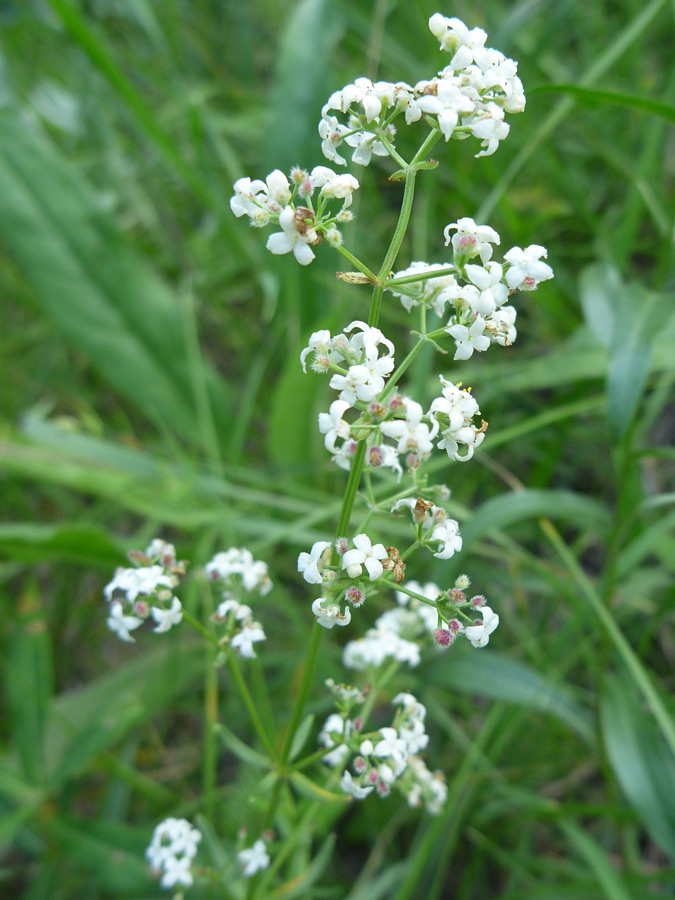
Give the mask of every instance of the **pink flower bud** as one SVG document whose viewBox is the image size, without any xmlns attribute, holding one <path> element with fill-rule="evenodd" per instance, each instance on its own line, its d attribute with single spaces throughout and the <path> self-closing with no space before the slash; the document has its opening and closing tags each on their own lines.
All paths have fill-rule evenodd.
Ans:
<svg viewBox="0 0 675 900">
<path fill-rule="evenodd" d="M 380 467 L 382 464 L 382 452 L 380 446 L 375 446 L 370 448 L 369 452 L 368 457 L 369 464 L 373 467 Z"/>
<path fill-rule="evenodd" d="M 366 596 L 364 592 L 354 585 L 352 585 L 345 591 L 345 598 L 354 608 L 358 608 L 365 602 Z"/>
<path fill-rule="evenodd" d="M 340 555 L 344 555 L 348 549 L 348 539 L 345 537 L 339 537 L 336 541 L 335 546 L 337 551 Z"/>
<path fill-rule="evenodd" d="M 377 782 L 376 790 L 379 796 L 383 798 L 389 796 L 390 792 L 390 788 L 388 784 L 381 780 Z"/>
<path fill-rule="evenodd" d="M 446 630 L 441 628 L 437 628 L 433 633 L 434 640 L 437 645 L 444 647 L 448 646 L 452 641 L 453 637 L 450 632 Z"/>
<path fill-rule="evenodd" d="M 355 758 L 353 765 L 354 770 L 357 774 L 361 774 L 366 771 L 367 767 L 367 763 L 363 756 L 359 756 Z"/>
<path fill-rule="evenodd" d="M 475 608 L 480 608 L 486 604 L 486 600 L 485 596 L 481 595 L 474 595 L 470 600 L 471 605 Z"/>
</svg>

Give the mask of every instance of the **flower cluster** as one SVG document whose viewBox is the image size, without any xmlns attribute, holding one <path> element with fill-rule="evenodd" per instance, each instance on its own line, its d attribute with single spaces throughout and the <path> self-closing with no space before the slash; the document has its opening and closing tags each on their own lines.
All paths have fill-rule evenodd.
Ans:
<svg viewBox="0 0 675 900">
<path fill-rule="evenodd" d="M 154 539 L 144 552 L 132 551 L 128 554 L 130 561 L 135 564 L 133 568 L 118 568 L 112 580 L 103 589 L 105 599 L 109 604 L 108 626 L 123 641 L 134 642 L 131 632 L 141 626 L 146 619 L 152 618 L 156 624 L 155 633 L 165 633 L 173 626 L 181 622 L 183 615 L 181 602 L 172 592 L 185 574 L 187 562 L 177 560 L 174 546 L 160 539 Z"/>
<path fill-rule="evenodd" d="M 402 455 L 408 469 L 415 469 L 428 457 L 440 432 L 441 436 L 437 446 L 446 450 L 451 459 L 462 461 L 471 458 L 474 450 L 482 441 L 487 423 L 477 427 L 471 420 L 481 411 L 472 395 L 442 378 L 443 396 L 434 400 L 426 414 L 419 402 L 398 393 L 388 398 L 385 378 L 394 367 L 393 346 L 380 330 L 355 320 L 334 338 L 327 329 L 313 333 L 300 357 L 304 372 L 309 358 L 311 367 L 317 373 L 333 373 L 329 385 L 340 392 L 327 413 L 319 413 L 318 423 L 327 450 L 334 454 L 332 459 L 341 467 L 349 470 L 358 440 L 367 440 L 366 465 L 371 468 L 392 468 L 400 478 L 403 470 L 399 459 Z M 345 415 L 351 410 L 355 411 L 351 423 Z M 459 453 L 460 444 L 468 448 Z M 348 337 L 357 328 L 357 334 Z"/>
<path fill-rule="evenodd" d="M 433 555 L 440 559 L 449 559 L 462 548 L 462 539 L 459 533 L 459 526 L 456 520 L 449 518 L 446 510 L 420 498 L 404 498 L 397 501 L 391 508 L 391 512 L 395 513 L 402 508 L 408 508 L 411 514 L 415 537 L 419 544 L 428 546 L 432 550 L 437 547 Z"/>
<path fill-rule="evenodd" d="M 421 661 L 421 652 L 434 644 L 441 649 L 449 646 L 462 634 L 476 649 L 486 646 L 492 633 L 499 625 L 499 617 L 486 604 L 482 594 L 467 599 L 465 592 L 470 583 L 467 575 L 460 575 L 451 590 L 444 592 L 432 582 L 422 585 L 414 581 L 408 582 L 406 592 L 396 591 L 397 607 L 384 611 L 362 637 L 348 642 L 343 650 L 343 664 L 347 668 L 358 672 L 380 667 L 388 658 L 415 668 Z M 481 613 L 482 621 L 473 620 L 464 610 L 475 610 Z"/>
<path fill-rule="evenodd" d="M 314 332 L 300 356 L 304 370 L 309 356 L 313 371 L 323 373 L 334 372 L 329 385 L 340 392 L 338 399 L 332 402 L 328 412 L 319 414 L 318 424 L 327 450 L 333 453 L 333 460 L 342 468 L 349 469 L 359 440 L 366 440 L 366 466 L 375 469 L 391 468 L 400 479 L 403 471 L 401 457 L 408 469 L 416 469 L 430 455 L 436 438 L 440 436 L 436 446 L 446 451 L 451 459 L 461 461 L 469 460 L 483 439 L 487 423 L 476 426 L 472 418 L 481 412 L 473 395 L 441 377 L 442 396 L 434 400 L 426 413 L 417 401 L 400 394 L 387 395 L 384 376 L 394 367 L 393 347 L 378 329 L 370 328 L 361 322 L 354 322 L 334 339 L 328 331 Z M 363 330 L 348 341 L 346 335 L 357 326 Z M 386 346 L 387 353 L 378 356 L 378 344 Z"/>
<path fill-rule="evenodd" d="M 484 47 L 487 34 L 479 28 L 470 29 L 457 18 L 449 19 L 438 13 L 429 19 L 430 32 L 440 40 L 441 49 L 452 54 L 450 63 L 432 79 L 419 81 L 414 87 L 405 83 L 373 82 L 363 77 L 332 94 L 323 108 L 319 130 L 324 156 L 341 166 L 347 163 L 338 148 L 344 143 L 353 149 L 352 160 L 359 165 L 368 165 L 372 156 L 395 155 L 396 120 L 402 113 L 405 124 L 410 125 L 423 119 L 433 128 L 437 128 L 445 140 L 477 137 L 482 148 L 475 156 L 490 156 L 508 135 L 510 126 L 504 121 L 505 113 L 521 113 L 525 106 L 525 98 L 521 82 L 517 75 L 517 64 L 496 50 Z M 341 122 L 335 113 L 347 116 L 346 122 Z"/>
<path fill-rule="evenodd" d="M 337 225 L 352 221 L 353 215 L 349 209 L 353 193 L 360 185 L 353 175 L 339 174 L 324 166 L 317 166 L 310 172 L 295 167 L 290 174 L 290 181 L 282 171 L 276 170 L 269 174 L 264 182 L 258 179 L 241 178 L 234 185 L 234 194 L 230 201 L 231 209 L 237 217 L 247 215 L 255 228 L 277 223 L 281 230 L 270 234 L 266 248 L 276 256 L 292 252 L 300 265 L 308 265 L 316 256 L 311 248 L 326 240 L 332 247 L 339 247 L 343 240 Z M 342 200 L 342 207 L 336 212 L 330 212 L 327 207 L 334 200 Z"/>
<path fill-rule="evenodd" d="M 349 757 L 354 756 L 350 769 L 345 767 L 341 779 L 341 789 L 359 801 L 375 791 L 380 797 L 389 796 L 393 785 L 406 796 L 411 806 L 418 806 L 423 802 L 430 813 L 437 814 L 445 801 L 447 790 L 442 777 L 432 775 L 419 755 L 427 746 L 429 740 L 424 724 L 426 709 L 411 693 L 399 693 L 392 701 L 398 709 L 391 725 L 372 732 L 363 732 L 363 720 L 360 715 L 350 716 L 353 709 L 364 701 L 363 694 L 342 698 L 341 711 L 328 717 L 319 735 L 319 741 L 328 751 L 322 758 L 327 765 L 344 767 Z"/>
<path fill-rule="evenodd" d="M 251 595 L 266 595 L 272 588 L 272 583 L 269 577 L 267 563 L 254 559 L 249 549 L 231 548 L 215 555 L 205 568 L 208 579 L 220 589 L 223 597 L 213 616 L 213 621 L 223 629 L 223 634 L 220 640 L 222 646 L 232 646 L 241 656 L 250 658 L 255 657 L 254 643 L 265 640 L 266 636 L 261 624 L 254 620 L 251 607 L 241 601 Z"/>
<path fill-rule="evenodd" d="M 146 851 L 146 857 L 153 869 L 163 873 L 160 883 L 163 888 L 170 888 L 178 884 L 190 887 L 193 883 L 193 876 L 190 869 L 202 836 L 200 832 L 185 819 L 167 818 L 155 828 L 151 842 Z"/>
<path fill-rule="evenodd" d="M 307 583 L 321 585 L 323 594 L 312 603 L 312 611 L 319 625 L 330 630 L 336 625 L 347 626 L 351 620 L 351 607 L 358 608 L 364 604 L 370 583 L 378 581 L 386 572 L 392 572 L 397 585 L 404 579 L 405 567 L 395 546 L 386 548 L 380 543 L 373 544 L 369 536 L 363 532 L 353 537 L 351 549 L 346 538 L 337 539 L 333 548 L 328 541 L 316 541 L 310 551 L 300 553 L 297 568 Z M 333 562 L 334 552 L 338 562 Z"/>
<path fill-rule="evenodd" d="M 546 249 L 536 244 L 523 249 L 514 247 L 505 254 L 503 264 L 492 260 L 493 244 L 500 244 L 500 235 L 490 227 L 477 225 L 472 218 L 464 217 L 444 229 L 446 245 L 452 243 L 454 262 L 447 266 L 417 262 L 393 275 L 391 280 L 414 277 L 420 279 L 389 286 L 388 290 L 398 297 L 407 311 L 421 304 L 431 309 L 440 317 L 446 316 L 446 306 L 450 311 L 449 319 L 438 334 L 446 333 L 454 339 L 456 347 L 454 360 L 470 359 L 474 352 L 487 350 L 491 344 L 510 345 L 516 340 L 516 308 L 505 303 L 516 290 L 533 291 L 541 282 L 553 278 L 553 270 L 544 260 L 547 255 Z"/>
</svg>

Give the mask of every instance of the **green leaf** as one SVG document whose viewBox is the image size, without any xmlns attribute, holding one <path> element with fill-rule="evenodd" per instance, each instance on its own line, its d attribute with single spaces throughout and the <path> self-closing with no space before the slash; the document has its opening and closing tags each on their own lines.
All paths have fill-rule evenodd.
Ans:
<svg viewBox="0 0 675 900">
<path fill-rule="evenodd" d="M 575 701 L 565 689 L 544 678 L 527 665 L 507 658 L 490 650 L 474 650 L 456 648 L 453 652 L 433 661 L 426 671 L 426 677 L 434 683 L 445 688 L 526 706 L 551 715 L 569 727 L 587 744 L 594 744 L 594 732 L 592 718 L 588 711 Z"/>
<path fill-rule="evenodd" d="M 574 823 L 564 819 L 559 821 L 559 825 L 577 851 L 584 859 L 595 876 L 606 900 L 633 900 L 633 896 L 629 891 L 623 880 L 603 849 L 596 841 Z"/>
<path fill-rule="evenodd" d="M 662 324 L 668 317 L 659 296 L 646 291 L 641 285 L 624 283 L 615 268 L 595 263 L 582 272 L 580 287 L 582 305 L 587 322 L 598 338 L 609 351 L 607 374 L 607 411 L 611 434 L 616 439 L 623 437 L 635 416 L 649 372 L 652 343 Z"/>
<path fill-rule="evenodd" d="M 308 891 L 323 873 L 331 858 L 336 838 L 335 834 L 329 834 L 324 841 L 318 851 L 314 856 L 310 865 L 302 872 L 297 875 L 290 881 L 282 885 L 274 892 L 273 896 L 282 900 L 295 900 L 295 898 L 305 898 L 309 896 Z"/>
<path fill-rule="evenodd" d="M 6 679 L 13 737 L 21 761 L 24 778 L 33 784 L 43 785 L 45 781 L 45 738 L 48 704 L 53 691 L 52 670 L 52 653 L 49 629 L 37 590 L 30 585 L 20 600 L 16 621 L 10 638 Z"/>
<path fill-rule="evenodd" d="M 140 890 L 149 890 L 153 884 L 143 853 L 150 836 L 149 830 L 140 832 L 125 825 L 90 818 L 84 820 L 54 816 L 47 824 L 48 833 L 62 855 L 79 868 L 93 877 L 97 884 L 105 885 L 107 891 L 135 897 Z"/>
<path fill-rule="evenodd" d="M 217 723 L 214 727 L 216 734 L 221 738 L 227 749 L 240 759 L 257 768 L 263 768 L 268 769 L 272 766 L 270 760 L 264 755 L 254 750 L 247 745 L 222 723 Z"/>
<path fill-rule="evenodd" d="M 86 770 L 94 758 L 160 709 L 167 707 L 177 695 L 200 676 L 203 652 L 200 643 L 181 645 L 176 641 L 170 641 L 116 668 L 83 687 L 55 697 L 50 706 L 45 738 L 46 766 L 52 783 L 57 784 Z"/>
<path fill-rule="evenodd" d="M 306 716 L 299 726 L 292 743 L 289 754 L 289 761 L 294 761 L 304 746 L 312 730 L 315 718 L 314 713 Z"/>
<path fill-rule="evenodd" d="M 200 429 L 191 386 L 196 382 L 188 364 L 190 327 L 184 307 L 124 238 L 110 215 L 102 209 L 91 189 L 47 141 L 30 130 L 19 117 L 7 110 L 0 112 L 0 236 L 24 272 L 44 310 L 75 346 L 86 353 L 94 367 L 156 424 L 166 430 L 175 431 L 194 441 Z M 227 419 L 224 397 L 228 397 L 227 385 L 202 362 L 216 420 L 224 433 Z"/>
<path fill-rule="evenodd" d="M 32 523 L 0 524 L 0 557 L 29 562 L 45 562 L 49 560 L 103 568 L 112 568 L 120 564 L 120 558 L 124 551 L 123 547 L 98 528 L 88 524 L 45 525 Z"/>
<path fill-rule="evenodd" d="M 462 524 L 463 547 L 466 549 L 470 544 L 496 530 L 502 530 L 518 522 L 534 518 L 548 517 L 569 522 L 587 531 L 592 529 L 604 531 L 609 524 L 609 514 L 604 505 L 594 499 L 570 491 L 558 490 L 524 490 L 492 498 L 481 504 L 469 519 Z"/>
<path fill-rule="evenodd" d="M 316 142 L 316 132 L 321 108 L 332 89 L 328 75 L 333 63 L 335 48 L 344 30 L 344 19 L 337 4 L 330 0 L 300 0 L 289 18 L 281 41 L 270 101 L 268 132 L 274 138 L 266 144 L 269 148 L 268 167 L 286 169 L 294 165 L 306 165 L 306 148 Z"/>
<path fill-rule="evenodd" d="M 651 837 L 675 860 L 675 759 L 663 742 L 654 724 L 653 718 L 646 713 L 629 679 L 615 674 L 607 677 L 600 708 L 603 739 L 611 766 L 627 798 Z"/>
<path fill-rule="evenodd" d="M 661 117 L 670 123 L 675 123 L 675 106 L 645 97 L 621 92 L 586 88 L 572 84 L 549 84 L 529 89 L 528 95 L 539 93 L 563 93 L 571 96 L 575 99 L 592 106 L 600 106 L 607 105 L 618 106 Z"/>
</svg>

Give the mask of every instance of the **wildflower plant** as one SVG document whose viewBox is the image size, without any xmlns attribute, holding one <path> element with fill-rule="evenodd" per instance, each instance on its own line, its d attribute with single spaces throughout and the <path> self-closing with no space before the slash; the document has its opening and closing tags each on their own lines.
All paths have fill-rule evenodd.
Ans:
<svg viewBox="0 0 675 900">
<path fill-rule="evenodd" d="M 515 62 L 486 46 L 486 32 L 436 13 L 428 24 L 447 61 L 437 74 L 414 85 L 359 79 L 332 94 L 322 108 L 318 131 L 321 152 L 333 166 L 365 166 L 389 159 L 391 181 L 404 183 L 399 219 L 380 265 L 374 269 L 347 246 L 340 227 L 352 220 L 352 197 L 360 185 L 356 177 L 321 165 L 237 180 L 230 203 L 234 215 L 267 232 L 266 247 L 273 255 L 294 255 L 289 264 L 311 265 L 317 252 L 336 252 L 350 268 L 337 274 L 356 291 L 371 290 L 368 318 L 355 318 L 335 335 L 324 329 L 312 333 L 298 360 L 307 377 L 326 376 L 330 393 L 316 425 L 333 463 L 348 473 L 336 528 L 299 554 L 297 576 L 306 593 L 307 646 L 302 677 L 288 721 L 277 736 L 261 715 L 247 683 L 246 665 L 266 648 L 265 622 L 257 601 L 273 590 L 267 564 L 240 547 L 219 552 L 202 568 L 202 580 L 215 593 L 211 612 L 204 622 L 186 611 L 174 592 L 187 572 L 171 545 L 155 539 L 144 553 L 132 553 L 134 568 L 118 570 L 104 592 L 109 605 L 108 626 L 128 642 L 149 618 L 160 634 L 185 621 L 217 649 L 216 663 L 227 664 L 262 749 L 247 748 L 223 723 L 220 728 L 233 752 L 265 769 L 260 795 L 249 809 L 236 809 L 238 838 L 216 837 L 206 821 L 210 846 L 220 848 L 197 862 L 201 833 L 191 821 L 170 818 L 158 825 L 146 855 L 164 887 L 219 883 L 227 897 L 267 898 L 295 873 L 289 863 L 300 826 L 312 821 L 320 804 L 374 803 L 396 793 L 435 816 L 442 808 L 447 794 L 443 773 L 432 771 L 426 759 L 432 751 L 424 704 L 408 690 L 389 695 L 387 686 L 396 672 L 416 667 L 424 655 L 441 654 L 463 639 L 474 648 L 485 648 L 499 623 L 499 615 L 481 594 L 472 595 L 467 574 L 436 584 L 408 579 L 408 568 L 419 578 L 429 557 L 441 564 L 462 552 L 461 529 L 443 505 L 450 495 L 446 485 L 431 484 L 424 465 L 433 454 L 444 454 L 450 462 L 468 463 L 483 442 L 488 427 L 474 392 L 449 378 L 448 362 L 514 344 L 517 334 L 514 294 L 531 291 L 553 276 L 543 246 L 513 247 L 499 257 L 500 235 L 491 227 L 464 216 L 444 227 L 446 258 L 430 262 L 414 260 L 395 270 L 411 216 L 417 178 L 440 164 L 429 156 L 433 148 L 457 140 L 473 141 L 477 158 L 495 153 L 511 129 L 506 117 L 524 110 L 525 98 Z M 316 736 L 317 745 L 304 758 L 300 754 L 313 723 L 304 716 L 323 635 L 347 633 L 342 660 L 356 687 L 329 680 L 325 700 L 333 707 Z M 406 382 L 409 369 L 427 344 L 440 351 L 435 397 L 426 403 L 411 394 Z M 379 324 L 384 302 L 400 304 L 411 318 L 412 347 L 403 357 Z M 289 815 L 288 786 L 311 798 L 300 822 Z M 409 160 L 400 154 L 396 139 L 402 128 L 416 132 L 419 147 Z M 385 610 L 369 628 L 362 608 L 376 597 Z M 391 525 L 404 526 L 409 539 L 394 547 L 385 536 Z M 354 524 L 355 499 L 363 487 L 369 502 L 365 516 Z M 391 488 L 389 496 L 373 489 L 375 477 Z"/>
</svg>

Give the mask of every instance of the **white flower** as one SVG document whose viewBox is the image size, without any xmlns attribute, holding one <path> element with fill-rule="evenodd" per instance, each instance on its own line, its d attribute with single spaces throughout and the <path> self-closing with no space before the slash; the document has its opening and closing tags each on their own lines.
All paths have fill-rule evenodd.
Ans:
<svg viewBox="0 0 675 900">
<path fill-rule="evenodd" d="M 454 355 L 454 360 L 462 360 L 469 359 L 473 354 L 474 350 L 480 351 L 484 351 L 488 349 L 490 345 L 490 338 L 484 334 L 486 326 L 486 321 L 481 316 L 477 316 L 473 323 L 468 327 L 461 324 L 450 326 L 445 329 L 454 339 L 456 343 L 456 351 Z"/>
<path fill-rule="evenodd" d="M 456 551 L 460 551 L 462 547 L 462 539 L 459 533 L 458 524 L 454 519 L 446 519 L 444 522 L 436 526 L 429 539 L 431 541 L 438 541 L 440 544 L 439 550 L 432 555 L 440 559 L 447 559 L 453 556 Z"/>
<path fill-rule="evenodd" d="M 506 273 L 506 279 L 509 289 L 534 290 L 540 282 L 553 278 L 553 269 L 547 264 L 540 260 L 547 257 L 547 250 L 539 245 L 532 245 L 524 249 L 515 246 L 505 254 L 504 259 L 510 266 Z"/>
<path fill-rule="evenodd" d="M 374 789 L 373 785 L 364 787 L 357 782 L 355 782 L 349 770 L 345 770 L 342 776 L 340 784 L 341 789 L 346 793 L 354 797 L 354 799 L 359 800 L 364 799 Z"/>
<path fill-rule="evenodd" d="M 197 846 L 201 839 L 201 833 L 185 819 L 167 818 L 155 828 L 151 842 L 146 851 L 146 857 L 153 868 L 163 872 L 161 886 L 167 888 L 179 884 L 190 886 L 193 882 L 190 866 L 197 852 Z"/>
<path fill-rule="evenodd" d="M 310 553 L 303 552 L 299 555 L 297 565 L 298 572 L 303 574 L 304 581 L 314 584 L 320 584 L 322 581 L 322 577 L 318 567 L 323 553 L 331 544 L 325 541 L 314 542 Z"/>
<path fill-rule="evenodd" d="M 499 617 L 489 606 L 483 606 L 480 611 L 484 621 L 465 628 L 465 634 L 474 648 L 481 648 L 485 646 L 489 643 L 489 637 L 499 625 Z"/>
<path fill-rule="evenodd" d="M 326 371 L 331 360 L 331 357 L 335 355 L 333 352 L 333 341 L 329 330 L 322 330 L 314 333 L 310 336 L 308 345 L 301 353 L 300 360 L 304 372 L 306 372 L 306 358 L 310 353 L 314 353 L 317 358 L 323 358 L 325 361 L 325 365 L 321 366 L 322 370 Z M 315 358 L 314 370 L 317 371 L 316 364 L 317 360 Z"/>
<path fill-rule="evenodd" d="M 346 160 L 338 153 L 336 148 L 342 143 L 344 136 L 349 130 L 346 126 L 338 122 L 338 119 L 334 116 L 323 114 L 318 127 L 319 133 L 322 140 L 321 149 L 324 155 L 330 160 L 341 165 L 346 165 Z"/>
<path fill-rule="evenodd" d="M 231 642 L 231 646 L 238 650 L 240 656 L 250 658 L 255 658 L 256 654 L 253 648 L 253 643 L 267 639 L 263 629 L 259 623 L 252 622 L 250 623 L 245 623 L 241 631 L 234 635 Z"/>
<path fill-rule="evenodd" d="M 409 398 L 403 398 L 403 403 L 406 413 L 406 418 L 380 423 L 380 429 L 383 434 L 398 441 L 397 448 L 397 453 L 411 453 L 422 459 L 430 453 L 433 447 L 433 440 L 438 432 L 438 422 L 432 418 L 431 427 L 421 421 L 424 415 L 421 405 Z"/>
<path fill-rule="evenodd" d="M 495 310 L 504 304 L 508 298 L 508 289 L 502 281 L 503 273 L 502 266 L 495 262 L 489 262 L 483 266 L 467 264 L 465 268 L 466 274 L 470 281 L 479 289 L 480 293 L 476 311 L 482 316 L 488 316 L 493 314 Z"/>
<path fill-rule="evenodd" d="M 168 631 L 171 627 L 180 623 L 183 617 L 182 604 L 175 595 L 172 599 L 170 608 L 164 609 L 154 605 L 151 610 L 152 617 L 157 623 L 157 627 L 153 629 L 155 633 L 163 633 Z"/>
<path fill-rule="evenodd" d="M 351 620 L 351 612 L 348 606 L 343 613 L 338 604 L 333 604 L 323 608 L 323 604 L 326 601 L 322 597 L 316 599 L 312 605 L 312 611 L 316 618 L 318 624 L 327 629 L 332 629 L 335 625 L 342 626 L 348 625 Z"/>
<path fill-rule="evenodd" d="M 432 33 L 440 42 L 441 49 L 454 54 L 449 66 L 456 70 L 460 70 L 471 64 L 474 59 L 475 52 L 484 46 L 487 36 L 486 32 L 479 28 L 470 29 L 458 18 L 448 18 L 437 12 L 429 19 L 429 28 Z"/>
<path fill-rule="evenodd" d="M 237 858 L 244 877 L 251 877 L 259 871 L 269 868 L 270 860 L 264 841 L 260 839 L 254 843 L 252 848 L 239 851 Z"/>
<path fill-rule="evenodd" d="M 515 324 L 517 316 L 517 312 L 515 308 L 511 306 L 503 306 L 493 314 L 491 318 L 486 324 L 486 331 L 489 335 L 492 341 L 503 346 L 510 346 L 515 342 L 517 335 Z"/>
<path fill-rule="evenodd" d="M 128 642 L 134 642 L 134 638 L 130 636 L 130 632 L 136 629 L 143 623 L 143 619 L 129 615 L 124 615 L 123 610 L 123 605 L 118 601 L 114 601 L 110 607 L 110 614 L 107 620 L 107 625 L 109 629 L 116 633 L 121 640 Z"/>
<path fill-rule="evenodd" d="M 326 436 L 324 440 L 326 449 L 333 453 L 338 452 L 335 443 L 338 438 L 343 439 L 349 438 L 350 432 L 350 427 L 348 422 L 342 418 L 347 409 L 351 408 L 350 404 L 345 400 L 337 399 L 331 405 L 329 409 L 329 413 L 320 413 L 318 419 L 319 431 Z"/>
<path fill-rule="evenodd" d="M 129 568 L 120 568 L 116 571 L 114 579 L 104 588 L 104 596 L 109 602 L 116 590 L 125 593 L 128 602 L 133 603 L 139 594 L 144 595 L 151 595 L 160 587 L 173 588 L 173 581 L 165 572 L 163 567 L 159 565 L 154 565 L 149 567 Z"/>
<path fill-rule="evenodd" d="M 347 551 L 343 557 L 342 564 L 350 578 L 358 578 L 362 573 L 362 565 L 366 568 L 369 577 L 372 582 L 383 575 L 383 567 L 380 561 L 387 558 L 387 552 L 382 543 L 372 545 L 370 538 L 363 532 L 353 538 L 354 549 Z"/>
<path fill-rule="evenodd" d="M 491 101 L 484 110 L 471 121 L 470 126 L 474 135 L 481 139 L 481 146 L 485 149 L 474 155 L 477 157 L 492 155 L 496 150 L 500 141 L 504 140 L 508 135 L 510 128 L 509 124 L 504 122 L 504 110 L 495 103 Z"/>
<path fill-rule="evenodd" d="M 205 567 L 207 576 L 212 582 L 221 579 L 227 583 L 231 581 L 233 576 L 240 576 L 243 588 L 248 591 L 256 590 L 263 596 L 272 589 L 272 583 L 268 576 L 268 569 L 267 564 L 261 561 L 254 560 L 250 551 L 245 548 L 231 548 L 226 551 L 217 553 Z"/>
<path fill-rule="evenodd" d="M 490 260 L 493 252 L 492 244 L 500 245 L 500 236 L 495 230 L 488 226 L 478 226 L 471 217 L 463 217 L 445 227 L 444 234 L 446 247 L 451 241 L 455 254 L 469 258 L 480 256 L 481 261 L 484 265 Z M 456 233 L 450 237 L 450 231 L 456 229 Z"/>
<path fill-rule="evenodd" d="M 483 442 L 486 422 L 478 429 L 472 422 L 473 415 L 480 413 L 477 402 L 470 392 L 462 390 L 439 375 L 443 388 L 443 397 L 434 399 L 430 408 L 430 415 L 434 417 L 442 416 L 448 419 L 447 425 L 441 425 L 442 438 L 437 446 L 446 450 L 450 458 L 459 461 L 466 461 L 472 457 L 475 449 Z M 465 445 L 466 451 L 460 454 L 459 449 L 460 445 Z"/>
<path fill-rule="evenodd" d="M 279 215 L 279 224 L 282 228 L 282 232 L 275 232 L 269 236 L 266 247 L 270 252 L 276 255 L 283 255 L 292 251 L 297 261 L 302 265 L 309 265 L 315 257 L 315 255 L 308 244 L 317 242 L 317 232 L 311 227 L 307 227 L 304 234 L 298 230 L 295 211 L 292 207 L 286 206 Z"/>
<path fill-rule="evenodd" d="M 162 566 L 166 567 L 175 565 L 176 561 L 176 553 L 174 545 L 159 538 L 154 538 L 145 551 L 145 555 L 150 559 L 158 559 Z"/>
<path fill-rule="evenodd" d="M 219 620 L 224 620 L 230 612 L 233 612 L 233 616 L 236 621 L 242 621 L 252 616 L 252 610 L 248 605 L 242 604 L 233 599 L 229 599 L 218 605 L 215 616 Z"/>
<path fill-rule="evenodd" d="M 378 730 L 383 739 L 374 745 L 373 756 L 391 758 L 395 763 L 405 759 L 406 753 L 406 742 L 399 738 L 397 731 L 393 728 L 385 727 Z"/>
</svg>

